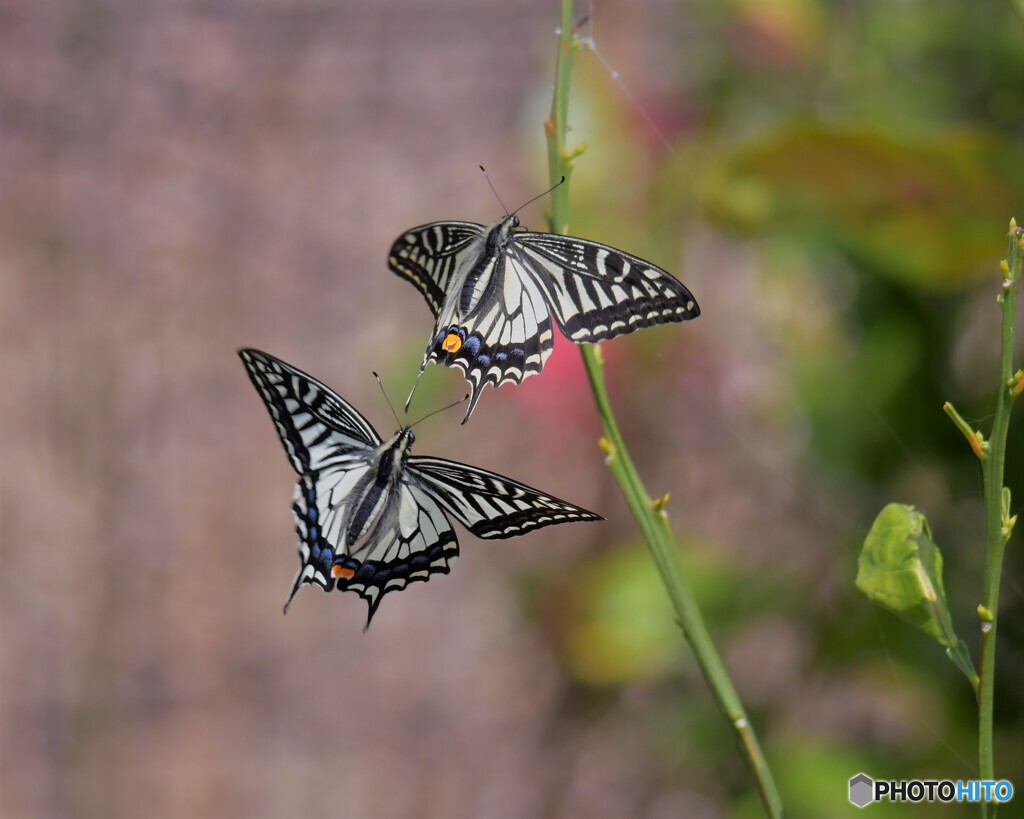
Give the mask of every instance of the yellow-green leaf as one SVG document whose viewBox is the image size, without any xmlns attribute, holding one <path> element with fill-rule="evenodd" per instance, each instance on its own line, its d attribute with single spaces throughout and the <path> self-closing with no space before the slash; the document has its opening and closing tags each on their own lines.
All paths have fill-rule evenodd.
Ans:
<svg viewBox="0 0 1024 819">
<path fill-rule="evenodd" d="M 925 517 L 909 505 L 891 503 L 880 512 L 869 531 L 860 555 L 856 585 L 869 598 L 927 633 L 948 649 L 959 642 L 954 632 L 942 580 L 942 555 L 933 540 Z"/>
</svg>

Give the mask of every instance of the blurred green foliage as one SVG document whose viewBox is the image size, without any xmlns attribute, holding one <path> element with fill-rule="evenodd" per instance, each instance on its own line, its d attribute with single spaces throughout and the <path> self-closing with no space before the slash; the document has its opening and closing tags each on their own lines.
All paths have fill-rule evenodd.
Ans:
<svg viewBox="0 0 1024 819">
<path fill-rule="evenodd" d="M 803 122 L 788 124 L 752 140 L 714 164 L 701 181 L 701 207 L 716 222 L 749 235 L 784 234 L 832 246 L 849 255 L 855 264 L 922 290 L 956 287 L 986 275 L 1003 242 L 994 228 L 1012 211 L 1024 186 L 1024 151 L 996 133 L 979 129 L 948 129 L 908 139 L 857 126 L 836 127 Z"/>
<path fill-rule="evenodd" d="M 974 772 L 974 699 L 957 672 L 909 627 L 877 609 L 854 589 L 857 553 L 878 507 L 897 496 L 925 511 L 944 546 L 950 612 L 975 652 L 981 540 L 980 477 L 974 457 L 940 407 L 952 399 L 971 420 L 988 414 L 997 371 L 999 266 L 1009 217 L 1024 217 L 1024 16 L 1018 2 L 834 2 L 805 0 L 687 3 L 687 26 L 665 23 L 665 38 L 679 45 L 659 84 L 675 96 L 648 104 L 648 113 L 674 146 L 669 153 L 596 60 L 579 60 L 572 136 L 590 145 L 574 181 L 574 231 L 619 243 L 672 269 L 693 236 L 710 228 L 746 245 L 757 265 L 748 309 L 753 332 L 764 332 L 769 318 L 784 322 L 775 329 L 788 424 L 806 431 L 802 485 L 840 498 L 849 520 L 809 549 L 823 555 L 834 586 L 797 571 L 762 595 L 763 577 L 712 557 L 719 545 L 686 539 L 686 520 L 674 520 L 683 535 L 685 565 L 716 638 L 727 647 L 739 624 L 779 612 L 809 640 L 814 680 L 788 694 L 813 700 L 823 688 L 843 686 L 905 720 L 903 740 L 882 737 L 877 727 L 838 729 L 824 739 L 790 725 L 786 747 L 767 747 L 791 816 L 836 815 L 831 783 L 862 770 L 881 776 L 971 776 Z M 633 543 L 574 568 L 572 601 L 559 638 L 565 665 L 581 686 L 607 690 L 634 684 L 653 685 L 666 702 L 686 700 L 677 677 L 688 661 L 654 570 Z M 997 688 L 997 759 L 1004 776 L 1024 783 L 1024 755 L 1017 741 L 1024 726 L 1024 597 L 1005 596 Z M 1024 429 L 1010 430 L 1007 482 L 1017 497 L 1024 497 Z M 799 706 L 782 700 L 755 704 L 752 715 L 768 736 Z M 738 776 L 734 816 L 758 816 L 759 806 Z M 730 277 L 727 269 L 696 272 L 705 290 Z M 1020 544 L 1011 540 L 1006 574 L 1020 576 Z M 974 809 L 945 806 L 949 816 L 974 815 Z M 700 714 L 689 713 L 687 730 L 699 731 Z M 899 809 L 899 815 L 927 815 L 926 807 Z M 759 301 L 766 293 L 776 296 L 782 308 Z M 880 816 L 898 814 L 887 806 L 873 806 Z"/>
<path fill-rule="evenodd" d="M 670 675 L 693 662 L 684 644 L 662 581 L 646 550 L 637 542 L 603 554 L 590 561 L 572 586 L 568 625 L 564 633 L 563 654 L 566 665 L 579 681 L 592 685 L 609 685 Z M 776 607 L 769 589 L 752 584 L 752 578 L 710 547 L 680 538 L 680 559 L 705 618 L 725 633 L 738 622 Z M 736 607 L 736 589 L 744 589 L 743 607 Z"/>
</svg>

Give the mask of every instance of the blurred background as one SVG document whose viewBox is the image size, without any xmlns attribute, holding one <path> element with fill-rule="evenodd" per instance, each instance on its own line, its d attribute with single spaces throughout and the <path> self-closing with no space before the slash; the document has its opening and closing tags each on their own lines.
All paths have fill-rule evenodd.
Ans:
<svg viewBox="0 0 1024 819">
<path fill-rule="evenodd" d="M 394 401 L 407 395 L 432 324 L 420 294 L 385 268 L 388 245 L 405 228 L 443 217 L 493 222 L 502 212 L 476 167 L 482 163 L 511 208 L 547 187 L 543 125 L 552 91 L 557 2 L 257 0 L 70 1 L 0 4 L 0 809 L 2 817 L 750 817 L 762 815 L 742 761 L 674 624 L 665 594 L 596 445 L 600 430 L 575 348 L 560 338 L 543 376 L 487 394 L 467 427 L 453 410 L 422 424 L 416 450 L 492 468 L 605 514 L 607 523 L 553 527 L 513 541 L 482 542 L 463 532 L 454 573 L 388 596 L 366 635 L 364 601 L 307 587 L 281 617 L 297 562 L 290 503 L 294 474 L 234 351 L 256 345 L 316 375 L 357 405 L 385 436 L 394 425 L 370 372 L 378 369 Z M 1009 217 L 1024 218 L 1024 8 L 1019 1 L 596 0 L 577 4 L 584 38 L 572 91 L 570 143 L 587 142 L 571 184 L 572 232 L 642 254 L 679 275 L 701 302 L 701 319 L 603 344 L 618 418 L 651 493 L 667 492 L 684 566 L 774 769 L 790 816 L 842 815 L 850 775 L 967 779 L 977 776 L 976 717 L 970 688 L 936 645 L 855 590 L 857 552 L 877 511 L 890 500 L 914 504 L 929 516 L 944 562 L 955 626 L 974 651 L 983 559 L 980 469 L 940 406 L 947 398 L 983 427 L 991 413 L 998 350 L 996 297 Z M 1024 588 L 1019 535 L 1007 550 L 997 681 L 997 773 L 1024 789 Z M 431 367 L 418 390 L 414 416 L 463 394 L 459 373 Z M 1011 427 L 1008 483 L 1024 499 L 1024 429 Z M 522 212 L 526 226 L 544 228 L 544 201 Z M 931 815 L 922 809 L 873 807 L 877 816 Z"/>
</svg>

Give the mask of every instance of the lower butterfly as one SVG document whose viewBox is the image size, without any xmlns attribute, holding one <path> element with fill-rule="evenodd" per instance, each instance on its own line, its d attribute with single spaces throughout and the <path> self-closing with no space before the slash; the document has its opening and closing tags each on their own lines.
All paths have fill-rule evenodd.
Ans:
<svg viewBox="0 0 1024 819">
<path fill-rule="evenodd" d="M 301 564 L 285 607 L 285 612 L 303 584 L 315 584 L 326 590 L 354 591 L 369 603 L 367 627 L 386 592 L 404 589 L 410 582 L 429 579 L 432 574 L 449 572 L 451 561 L 459 554 L 458 541 L 448 519 L 449 513 L 479 538 L 508 538 L 552 524 L 603 519 L 598 515 L 493 472 L 439 458 L 411 456 L 410 451 L 416 437 L 410 427 L 402 427 L 384 442 L 365 418 L 334 391 L 307 374 L 263 352 L 248 348 L 239 352 L 251 380 L 264 401 L 298 478 L 293 501 Z"/>
</svg>

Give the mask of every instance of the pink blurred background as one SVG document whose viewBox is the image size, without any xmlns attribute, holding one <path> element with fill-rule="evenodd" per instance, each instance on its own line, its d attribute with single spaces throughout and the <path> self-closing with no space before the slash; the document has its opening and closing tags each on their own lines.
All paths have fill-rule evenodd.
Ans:
<svg viewBox="0 0 1024 819">
<path fill-rule="evenodd" d="M 566 638 L 584 562 L 635 540 L 635 530 L 596 444 L 600 431 L 575 349 L 561 339 L 544 375 L 517 389 L 489 390 L 466 428 L 455 410 L 424 423 L 415 449 L 498 470 L 606 515 L 604 524 L 551 527 L 519 540 L 486 543 L 460 532 L 462 555 L 452 574 L 389 596 L 364 635 L 365 604 L 355 596 L 303 590 L 286 618 L 280 612 L 298 562 L 289 503 L 294 478 L 261 403 L 235 354 L 239 346 L 257 346 L 316 375 L 355 404 L 386 435 L 394 424 L 369 373 L 378 369 L 394 401 L 407 394 L 431 327 L 428 309 L 416 291 L 386 270 L 387 247 L 403 228 L 445 217 L 491 222 L 502 213 L 476 167 L 485 164 L 505 202 L 515 207 L 547 186 L 542 124 L 550 99 L 558 4 L 550 2 L 134 2 L 91 1 L 0 5 L 0 559 L 0 815 L 13 817 L 120 816 L 622 817 L 720 816 L 734 789 L 750 790 L 742 766 L 680 641 L 670 673 L 596 686 Z M 792 487 L 804 430 L 788 414 L 771 333 L 792 315 L 784 293 L 752 303 L 751 251 L 700 225 L 656 257 L 691 287 L 705 312 L 700 321 L 606 344 L 611 386 L 627 438 L 653 492 L 672 491 L 671 513 L 693 542 L 714 543 L 768 586 L 815 577 L 815 594 L 829 596 L 835 567 L 822 548 L 852 525 L 842 502 Z M 571 138 L 590 142 L 572 189 L 581 234 L 646 253 L 645 196 L 666 153 L 661 140 L 590 51 L 582 52 Z M 838 679 L 817 678 L 801 689 L 811 649 L 803 625 L 781 614 L 729 631 L 722 648 L 749 705 L 770 712 L 767 746 L 805 730 L 855 737 L 871 714 Z M 671 143 L 695 117 L 665 72 L 679 50 L 702 40 L 677 3 L 612 1 L 588 9 L 600 47 Z M 458 373 L 432 368 L 423 381 L 414 416 L 463 394 Z M 679 728 L 680 712 L 707 718 L 723 751 L 708 755 Z M 524 211 L 525 224 L 542 229 L 544 202 Z M 728 591 L 741 608 L 750 586 Z"/>
</svg>

